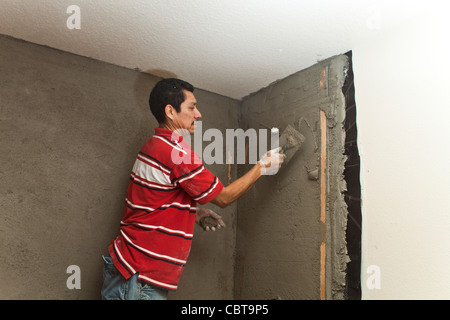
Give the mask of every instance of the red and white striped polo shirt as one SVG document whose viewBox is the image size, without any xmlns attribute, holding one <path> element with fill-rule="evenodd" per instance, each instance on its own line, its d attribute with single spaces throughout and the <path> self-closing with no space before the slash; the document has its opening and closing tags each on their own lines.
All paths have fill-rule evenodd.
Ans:
<svg viewBox="0 0 450 320">
<path fill-rule="evenodd" d="M 160 128 L 155 128 L 155 135 L 146 142 L 139 153 L 133 168 L 125 201 L 124 212 L 120 227 L 120 234 L 111 244 L 109 251 L 115 266 L 126 279 L 137 273 L 140 280 L 171 290 L 176 290 L 190 251 L 195 222 L 196 203 L 204 204 L 215 198 L 224 187 L 219 179 L 204 167 L 199 157 L 182 137 L 172 131 Z"/>
</svg>

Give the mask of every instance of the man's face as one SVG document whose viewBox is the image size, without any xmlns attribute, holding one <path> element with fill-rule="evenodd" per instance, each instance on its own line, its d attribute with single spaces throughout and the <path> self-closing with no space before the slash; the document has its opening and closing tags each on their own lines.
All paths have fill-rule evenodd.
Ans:
<svg viewBox="0 0 450 320">
<path fill-rule="evenodd" d="M 190 134 L 194 134 L 194 131 L 196 126 L 196 122 L 201 119 L 201 114 L 197 108 L 197 101 L 193 93 L 187 90 L 183 90 L 185 97 L 185 101 L 181 104 L 180 108 L 180 112 L 174 114 L 173 122 L 175 127 L 183 133 L 187 130 Z"/>
</svg>

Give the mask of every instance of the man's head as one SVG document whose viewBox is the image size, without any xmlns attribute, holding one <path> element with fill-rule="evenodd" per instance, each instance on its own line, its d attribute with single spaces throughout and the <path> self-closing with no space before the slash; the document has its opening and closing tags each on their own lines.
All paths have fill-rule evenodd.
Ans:
<svg viewBox="0 0 450 320">
<path fill-rule="evenodd" d="M 178 79 L 171 78 L 159 81 L 152 90 L 149 99 L 149 103 L 152 114 L 154 115 L 160 126 L 167 128 L 173 131 L 183 129 L 188 130 L 192 135 L 195 128 L 195 121 L 200 120 L 201 115 L 197 108 L 197 102 L 193 94 L 194 88 L 192 85 L 185 81 Z"/>
</svg>

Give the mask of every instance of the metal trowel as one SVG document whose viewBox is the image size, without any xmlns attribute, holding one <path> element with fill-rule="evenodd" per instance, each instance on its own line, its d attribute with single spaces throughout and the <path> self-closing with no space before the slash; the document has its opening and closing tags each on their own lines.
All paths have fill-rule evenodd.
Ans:
<svg viewBox="0 0 450 320">
<path fill-rule="evenodd" d="M 305 141 L 305 137 L 292 126 L 288 125 L 280 136 L 279 139 L 279 145 L 281 148 L 281 152 L 285 154 L 286 156 L 284 160 L 283 165 L 284 166 L 288 163 L 300 148 L 304 141 Z M 276 133 L 277 128 L 272 128 L 272 134 Z"/>
</svg>

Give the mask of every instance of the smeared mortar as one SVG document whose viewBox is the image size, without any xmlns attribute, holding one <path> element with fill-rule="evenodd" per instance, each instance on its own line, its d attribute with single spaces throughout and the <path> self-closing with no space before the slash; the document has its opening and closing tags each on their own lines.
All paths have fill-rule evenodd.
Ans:
<svg viewBox="0 0 450 320">
<path fill-rule="evenodd" d="M 298 151 L 305 140 L 305 137 L 293 127 L 291 125 L 287 125 L 286 129 L 284 130 L 279 139 L 279 144 L 282 149 L 282 151 L 286 156 L 284 162 L 284 166 L 286 166 L 295 154 Z"/>
</svg>

